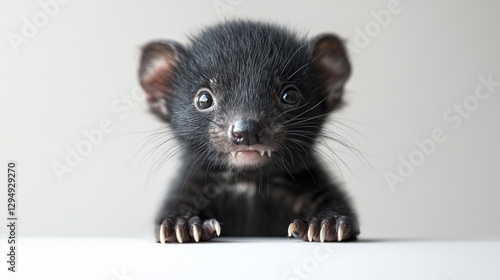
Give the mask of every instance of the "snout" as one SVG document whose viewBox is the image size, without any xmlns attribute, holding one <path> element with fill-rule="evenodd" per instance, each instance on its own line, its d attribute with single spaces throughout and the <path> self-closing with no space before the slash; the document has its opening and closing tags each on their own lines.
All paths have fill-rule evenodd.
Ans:
<svg viewBox="0 0 500 280">
<path fill-rule="evenodd" d="M 270 144 L 272 135 L 271 131 L 264 122 L 253 119 L 242 119 L 234 122 L 229 126 L 227 134 L 230 142 L 234 146 L 231 150 L 231 160 L 236 166 L 243 167 L 256 167 L 266 163 L 270 160 L 272 154 L 273 148 Z"/>
<path fill-rule="evenodd" d="M 245 120 L 239 120 L 233 123 L 229 128 L 228 135 L 233 144 L 240 145 L 245 145 L 250 146 L 254 145 L 265 144 L 266 136 L 265 125 L 261 122 L 251 119 Z"/>
</svg>

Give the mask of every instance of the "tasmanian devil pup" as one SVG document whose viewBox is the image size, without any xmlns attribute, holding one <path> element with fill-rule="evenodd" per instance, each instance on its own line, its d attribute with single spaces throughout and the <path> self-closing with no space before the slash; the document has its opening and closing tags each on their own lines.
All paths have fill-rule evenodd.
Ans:
<svg viewBox="0 0 500 280">
<path fill-rule="evenodd" d="M 326 34 L 310 39 L 299 37 L 284 27 L 249 21 L 230 21 L 210 27 L 191 38 L 186 46 L 173 41 L 155 41 L 143 46 L 139 72 L 140 83 L 146 92 L 152 111 L 168 122 L 182 152 L 182 165 L 158 216 L 156 232 L 161 243 L 174 242 L 204 241 L 221 234 L 221 226 L 226 236 L 284 236 L 288 228 L 288 235 L 308 241 L 335 241 L 354 240 L 359 233 L 357 218 L 344 194 L 324 170 L 312 150 L 327 116 L 341 104 L 344 84 L 350 75 L 350 65 L 343 44 L 336 35 Z"/>
</svg>

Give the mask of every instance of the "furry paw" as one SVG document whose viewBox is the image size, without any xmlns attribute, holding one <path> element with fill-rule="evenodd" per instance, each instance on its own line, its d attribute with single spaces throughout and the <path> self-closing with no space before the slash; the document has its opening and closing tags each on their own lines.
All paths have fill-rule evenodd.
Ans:
<svg viewBox="0 0 500 280">
<path fill-rule="evenodd" d="M 355 240 L 360 231 L 352 225 L 349 218 L 345 216 L 339 216 L 337 217 L 326 217 L 321 219 L 313 217 L 308 223 L 302 220 L 296 219 L 288 226 L 288 237 L 294 236 L 295 238 L 299 238 L 310 242 L 315 241 L 319 241 L 323 242 Z"/>
<path fill-rule="evenodd" d="M 209 240 L 216 235 L 219 236 L 221 232 L 221 228 L 219 222 L 214 219 L 207 219 L 202 222 L 200 218 L 195 215 L 188 220 L 182 217 L 169 217 L 163 220 L 160 227 L 159 239 L 162 244 L 166 243 L 172 243 L 176 242 L 180 243 L 189 242 L 196 242 Z"/>
</svg>

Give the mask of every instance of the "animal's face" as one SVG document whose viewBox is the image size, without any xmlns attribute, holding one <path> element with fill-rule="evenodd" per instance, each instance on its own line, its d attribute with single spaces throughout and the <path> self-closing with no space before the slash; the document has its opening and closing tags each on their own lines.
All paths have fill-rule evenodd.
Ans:
<svg viewBox="0 0 500 280">
<path fill-rule="evenodd" d="M 323 36 L 311 41 L 300 40 L 283 29 L 265 25 L 240 22 L 208 29 L 192 40 L 190 45 L 185 47 L 173 42 L 153 42 L 144 47 L 140 73 L 141 83 L 146 90 L 152 109 L 161 116 L 169 120 L 178 139 L 198 161 L 206 161 L 239 171 L 268 170 L 273 169 L 287 171 L 298 164 L 303 165 L 307 161 L 308 154 L 327 114 L 339 104 L 343 85 L 348 77 L 350 70 L 346 55 L 340 41 L 333 35 Z"/>
</svg>

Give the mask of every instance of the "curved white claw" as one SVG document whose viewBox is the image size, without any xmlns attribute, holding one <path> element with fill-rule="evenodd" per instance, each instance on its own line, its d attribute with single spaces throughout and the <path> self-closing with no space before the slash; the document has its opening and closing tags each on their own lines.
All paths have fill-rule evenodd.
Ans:
<svg viewBox="0 0 500 280">
<path fill-rule="evenodd" d="M 292 222 L 292 224 L 291 222 L 288 228 L 288 237 L 291 237 L 296 228 L 295 223 Z"/>
<path fill-rule="evenodd" d="M 178 243 L 183 243 L 181 232 L 181 228 L 180 227 L 176 227 L 175 232 L 176 232 L 176 236 Z"/>
<path fill-rule="evenodd" d="M 161 224 L 160 231 L 160 242 L 161 244 L 165 244 L 166 240 L 166 238 L 165 234 L 166 230 L 164 226 L 162 225 Z"/>
<path fill-rule="evenodd" d="M 221 229 L 220 225 L 218 221 L 214 221 L 214 228 L 215 226 L 217 236 L 220 236 L 221 230 Z"/>
<path fill-rule="evenodd" d="M 308 230 L 308 238 L 309 242 L 312 242 L 314 234 L 314 227 L 315 226 L 311 225 Z"/>
<path fill-rule="evenodd" d="M 195 242 L 199 242 L 199 230 L 197 225 L 193 225 L 192 227 L 193 233 L 193 237 L 195 241 Z"/>
<path fill-rule="evenodd" d="M 320 241 L 323 243 L 325 239 L 326 235 L 326 224 L 323 224 L 320 231 Z"/>
<path fill-rule="evenodd" d="M 344 225 L 340 224 L 338 230 L 338 239 L 336 240 L 341 241 L 342 241 L 343 235 L 343 226 Z"/>
</svg>

